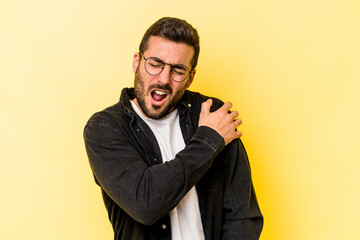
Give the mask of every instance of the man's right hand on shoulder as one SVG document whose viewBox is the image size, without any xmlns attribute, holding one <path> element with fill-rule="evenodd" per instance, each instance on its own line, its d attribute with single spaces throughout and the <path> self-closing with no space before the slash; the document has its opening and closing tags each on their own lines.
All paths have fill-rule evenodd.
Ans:
<svg viewBox="0 0 360 240">
<path fill-rule="evenodd" d="M 233 103 L 227 102 L 220 108 L 214 112 L 210 112 L 210 109 L 213 103 L 212 99 L 208 99 L 208 100 L 202 103 L 199 121 L 199 126 L 205 126 L 209 127 L 213 129 L 224 138 L 225 144 L 226 145 L 234 139 L 241 137 L 242 133 L 236 129 L 242 122 L 242 120 L 238 118 L 238 112 L 236 111 L 229 112 Z"/>
</svg>

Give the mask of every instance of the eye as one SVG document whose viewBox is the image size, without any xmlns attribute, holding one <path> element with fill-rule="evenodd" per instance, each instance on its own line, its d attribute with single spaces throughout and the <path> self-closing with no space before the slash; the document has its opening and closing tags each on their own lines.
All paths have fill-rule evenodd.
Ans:
<svg viewBox="0 0 360 240">
<path fill-rule="evenodd" d="M 153 63 L 147 63 L 152 67 L 162 67 L 162 64 L 158 64 L 157 62 L 157 64 Z"/>
<path fill-rule="evenodd" d="M 164 63 L 159 59 L 155 58 L 150 58 L 147 60 L 147 64 L 152 67 L 156 68 L 160 68 L 163 67 Z"/>
<path fill-rule="evenodd" d="M 174 73 L 179 75 L 183 75 L 187 74 L 188 71 L 186 67 L 182 65 L 174 65 L 172 69 Z"/>
</svg>

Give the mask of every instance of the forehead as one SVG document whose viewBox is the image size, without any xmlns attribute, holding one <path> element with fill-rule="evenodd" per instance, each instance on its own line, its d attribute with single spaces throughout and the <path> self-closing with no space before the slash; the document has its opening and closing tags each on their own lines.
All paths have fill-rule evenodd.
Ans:
<svg viewBox="0 0 360 240">
<path fill-rule="evenodd" d="M 194 54 L 194 49 L 192 46 L 185 43 L 181 43 L 175 42 L 159 36 L 150 36 L 148 43 L 148 47 L 144 54 L 147 57 L 156 57 L 168 63 L 175 64 L 182 64 L 190 66 L 191 61 Z"/>
</svg>

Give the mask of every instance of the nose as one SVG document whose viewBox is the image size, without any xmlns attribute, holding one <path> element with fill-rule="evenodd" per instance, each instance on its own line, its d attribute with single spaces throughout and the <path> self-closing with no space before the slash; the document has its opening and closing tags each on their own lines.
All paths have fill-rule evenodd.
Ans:
<svg viewBox="0 0 360 240">
<path fill-rule="evenodd" d="M 162 84 L 168 84 L 171 80 L 171 66 L 166 64 L 163 67 L 163 68 L 162 72 L 158 75 L 158 77 L 157 81 Z"/>
</svg>

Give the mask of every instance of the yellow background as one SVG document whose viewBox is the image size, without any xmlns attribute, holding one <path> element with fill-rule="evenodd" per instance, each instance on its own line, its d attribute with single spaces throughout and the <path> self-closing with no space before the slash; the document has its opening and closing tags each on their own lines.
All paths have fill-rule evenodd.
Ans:
<svg viewBox="0 0 360 240">
<path fill-rule="evenodd" d="M 360 239 L 360 156 L 359 152 L 360 122 L 360 4 L 358 0 L 311 0 L 183 1 L 152 1 L 36 0 L 26 1 L 0 0 L 0 101 L 1 107 L 0 130 L 0 159 L 1 163 L 0 186 L 0 239 L 60 239 L 112 239 L 112 231 L 101 198 L 100 190 L 94 183 L 83 144 L 82 131 L 87 119 L 94 113 L 116 102 L 123 87 L 132 86 L 133 76 L 131 65 L 133 56 L 144 32 L 153 22 L 163 16 L 174 16 L 186 19 L 198 29 L 201 39 L 201 52 L 196 77 L 191 89 L 232 102 L 241 113 L 243 137 L 251 162 L 254 183 L 265 221 L 261 240 Z"/>
</svg>

